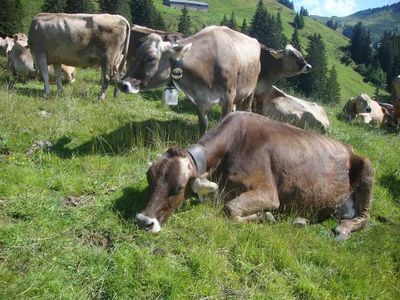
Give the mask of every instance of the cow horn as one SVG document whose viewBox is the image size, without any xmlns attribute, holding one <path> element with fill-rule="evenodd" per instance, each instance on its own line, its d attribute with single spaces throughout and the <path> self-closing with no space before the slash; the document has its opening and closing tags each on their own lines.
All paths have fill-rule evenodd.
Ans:
<svg viewBox="0 0 400 300">
<path fill-rule="evenodd" d="M 270 53 L 273 58 L 277 59 L 281 59 L 283 56 L 283 51 L 281 50 L 270 50 Z"/>
<path fill-rule="evenodd" d="M 193 182 L 191 186 L 191 187 L 193 191 L 194 192 L 199 195 L 199 196 L 208 194 L 218 190 L 218 184 L 210 181 L 205 178 L 201 177 L 197 177 Z"/>
</svg>

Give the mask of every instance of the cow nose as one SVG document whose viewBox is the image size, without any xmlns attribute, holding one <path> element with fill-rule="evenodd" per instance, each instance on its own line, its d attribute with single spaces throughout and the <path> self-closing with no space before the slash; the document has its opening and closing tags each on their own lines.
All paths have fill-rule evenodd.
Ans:
<svg viewBox="0 0 400 300">
<path fill-rule="evenodd" d="M 372 107 L 367 107 L 366 110 L 367 113 L 370 113 L 372 111 L 371 108 Z"/>
<path fill-rule="evenodd" d="M 155 233 L 160 231 L 161 230 L 160 225 L 157 219 L 149 217 L 141 213 L 140 213 L 136 215 L 136 221 L 139 226 L 147 230 Z"/>
<path fill-rule="evenodd" d="M 120 81 L 119 80 L 118 85 L 121 91 L 124 91 L 122 92 L 127 93 L 129 91 L 129 87 L 130 87 L 128 83 L 124 81 Z"/>
<path fill-rule="evenodd" d="M 310 72 L 312 68 L 313 67 L 309 64 L 306 64 L 305 68 L 305 72 Z"/>
</svg>

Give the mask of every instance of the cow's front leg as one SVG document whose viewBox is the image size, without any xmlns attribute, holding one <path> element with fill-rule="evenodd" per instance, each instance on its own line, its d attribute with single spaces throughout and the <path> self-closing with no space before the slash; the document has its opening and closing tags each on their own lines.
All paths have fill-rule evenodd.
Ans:
<svg viewBox="0 0 400 300">
<path fill-rule="evenodd" d="M 55 64 L 53 65 L 54 69 L 54 74 L 56 79 L 57 89 L 57 94 L 61 94 L 63 93 L 62 80 L 62 72 L 61 65 L 59 64 Z"/>
<path fill-rule="evenodd" d="M 197 112 L 198 116 L 198 120 L 200 132 L 200 136 L 204 135 L 207 130 L 208 124 L 208 119 L 205 110 L 199 107 L 198 106 Z"/>
<path fill-rule="evenodd" d="M 238 110 L 245 111 L 249 111 L 249 113 L 252 109 L 252 104 L 254 96 L 254 92 L 247 97 L 248 98 L 243 99 L 243 100 L 240 104 L 238 108 Z"/>
<path fill-rule="evenodd" d="M 101 90 L 100 94 L 98 98 L 100 100 L 104 100 L 106 95 L 106 94 L 109 84 L 111 76 L 110 77 L 111 71 L 110 73 L 110 68 L 105 62 L 102 66 L 102 83 Z"/>
<path fill-rule="evenodd" d="M 271 221 L 275 221 L 272 215 L 268 212 L 279 208 L 279 201 L 276 189 L 259 189 L 257 190 L 250 190 L 241 194 L 237 197 L 230 201 L 226 204 L 224 209 L 227 215 L 231 218 L 238 221 L 243 222 L 256 221 L 262 219 L 267 219 Z"/>
<path fill-rule="evenodd" d="M 44 96 L 45 98 L 49 96 L 50 94 L 49 80 L 49 76 L 47 62 L 47 58 L 45 53 L 41 52 L 35 57 L 35 61 L 38 67 L 39 71 L 44 83 Z"/>
</svg>

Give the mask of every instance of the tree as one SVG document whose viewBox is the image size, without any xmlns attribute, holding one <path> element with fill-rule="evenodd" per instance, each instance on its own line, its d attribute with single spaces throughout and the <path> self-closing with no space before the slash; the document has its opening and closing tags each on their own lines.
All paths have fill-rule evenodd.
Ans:
<svg viewBox="0 0 400 300">
<path fill-rule="evenodd" d="M 298 13 L 296 13 L 293 23 L 295 28 L 299 29 L 303 29 L 304 27 L 304 20 L 303 16 Z"/>
<path fill-rule="evenodd" d="M 380 40 L 378 45 L 376 58 L 379 62 L 380 66 L 386 75 L 386 82 L 389 88 L 393 80 L 400 72 L 400 35 L 397 30 L 393 32 L 391 31 L 385 31 Z"/>
<path fill-rule="evenodd" d="M 0 0 L 0 35 L 7 36 L 11 36 L 16 33 L 21 32 L 23 28 L 22 20 L 24 15 L 24 11 L 20 0 Z"/>
<path fill-rule="evenodd" d="M 283 33 L 283 27 L 280 13 L 279 13 L 275 16 L 277 17 L 271 16 L 266 20 L 269 20 L 267 30 L 266 29 L 267 35 L 267 41 L 268 39 L 267 45 L 272 48 L 279 49 L 284 48 L 287 43 L 287 39 L 285 35 Z"/>
<path fill-rule="evenodd" d="M 372 50 L 371 43 L 370 32 L 366 30 L 362 23 L 363 22 L 358 22 L 354 27 L 352 33 L 350 41 L 350 51 L 352 59 L 358 64 L 364 64 L 369 65 L 372 61 Z"/>
<path fill-rule="evenodd" d="M 246 17 L 245 20 L 244 18 L 240 29 L 241 33 L 246 34 L 248 34 L 249 30 L 249 26 L 248 28 Z"/>
<path fill-rule="evenodd" d="M 234 11 L 232 11 L 230 19 L 228 21 L 227 26 L 232 29 L 235 30 L 237 30 L 238 26 L 237 27 L 237 23 L 234 13 Z"/>
<path fill-rule="evenodd" d="M 70 13 L 94 13 L 95 11 L 95 9 L 93 3 L 89 0 L 66 0 L 66 3 L 65 12 Z"/>
<path fill-rule="evenodd" d="M 154 5 L 152 0 L 131 0 L 131 10 L 132 22 L 135 24 L 144 26 L 161 30 L 166 30 L 166 26 L 164 21 L 160 13 L 156 9 Z"/>
<path fill-rule="evenodd" d="M 41 9 L 43 12 L 56 13 L 60 13 L 65 11 L 66 5 L 66 0 L 45 0 L 45 1 L 42 6 Z"/>
<path fill-rule="evenodd" d="M 266 35 L 267 19 L 268 15 L 265 7 L 262 0 L 259 0 L 256 10 L 255 14 L 253 15 L 249 31 L 250 36 L 255 38 L 261 43 L 267 45 L 266 40 Z"/>
<path fill-rule="evenodd" d="M 335 105 L 339 103 L 340 101 L 340 87 L 337 76 L 337 72 L 335 66 L 333 66 L 329 71 L 326 78 L 326 82 L 324 94 L 322 99 L 321 100 L 326 103 L 331 105 Z"/>
<path fill-rule="evenodd" d="M 129 4 L 129 0 L 98 0 L 100 12 L 104 13 L 117 14 L 124 16 L 130 23 L 132 19 Z"/>
<path fill-rule="evenodd" d="M 327 65 L 327 61 L 325 47 L 320 34 L 314 34 L 309 37 L 309 43 L 307 49 L 307 54 L 306 59 L 313 67 L 312 71 L 308 73 L 301 76 L 301 82 L 300 86 L 302 91 L 304 92 L 306 96 L 312 96 L 318 99 L 323 99 L 324 94 L 325 90 L 325 86 Z"/>
<path fill-rule="evenodd" d="M 294 3 L 288 0 L 278 0 L 278 2 L 292 10 L 294 10 Z"/>
<path fill-rule="evenodd" d="M 186 8 L 186 6 L 182 9 L 180 18 L 178 26 L 178 32 L 182 33 L 188 36 L 191 34 L 191 22 L 189 14 L 188 16 L 188 11 Z"/>
<path fill-rule="evenodd" d="M 308 10 L 302 6 L 301 5 L 300 11 L 300 15 L 303 16 L 309 16 Z"/>
<path fill-rule="evenodd" d="M 228 20 L 226 14 L 227 13 L 225 13 L 220 23 L 221 26 L 227 26 L 228 22 Z"/>
<path fill-rule="evenodd" d="M 352 34 L 353 28 L 353 26 L 349 25 L 346 24 L 343 29 L 342 34 L 347 37 L 350 38 Z"/>
<path fill-rule="evenodd" d="M 326 26 L 334 30 L 336 30 L 338 28 L 339 24 L 339 22 L 337 21 L 332 20 L 334 19 L 330 19 L 326 22 Z"/>
<path fill-rule="evenodd" d="M 292 46 L 301 52 L 301 45 L 299 39 L 298 31 L 296 27 L 293 33 L 291 38 L 291 42 Z"/>
</svg>

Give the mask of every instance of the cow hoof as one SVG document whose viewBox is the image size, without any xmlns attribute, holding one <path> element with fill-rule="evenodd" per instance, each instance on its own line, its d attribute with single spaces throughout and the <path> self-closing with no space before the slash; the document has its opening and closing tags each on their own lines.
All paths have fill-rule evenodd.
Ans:
<svg viewBox="0 0 400 300">
<path fill-rule="evenodd" d="M 267 212 L 262 212 L 261 215 L 262 219 L 265 220 L 266 220 L 271 223 L 276 223 L 276 220 L 272 214 L 273 213 Z"/>
<path fill-rule="evenodd" d="M 308 225 L 309 221 L 307 219 L 299 217 L 297 217 L 297 219 L 296 217 L 292 223 L 294 225 L 298 227 L 306 227 L 304 226 Z"/>
<path fill-rule="evenodd" d="M 342 229 L 344 228 L 336 227 L 334 230 L 335 236 L 336 234 L 336 239 L 340 241 L 343 241 L 349 238 L 350 233 L 346 230 Z"/>
</svg>

